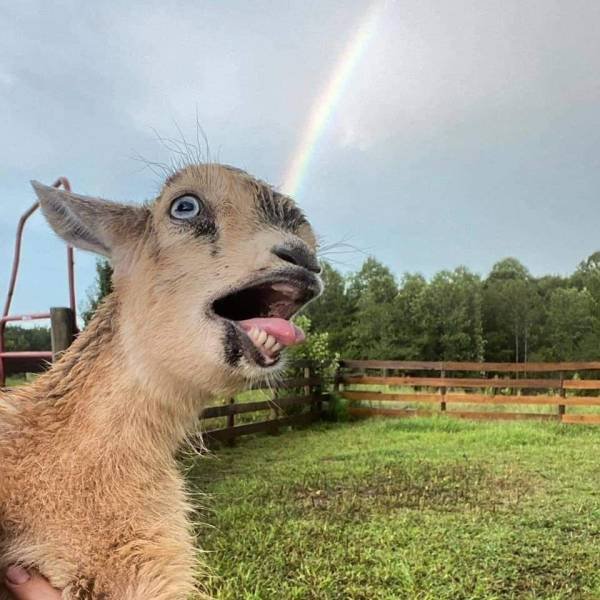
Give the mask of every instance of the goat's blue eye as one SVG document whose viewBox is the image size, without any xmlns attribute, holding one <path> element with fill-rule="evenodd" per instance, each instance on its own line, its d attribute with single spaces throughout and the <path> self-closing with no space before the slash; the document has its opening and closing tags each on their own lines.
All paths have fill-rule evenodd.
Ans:
<svg viewBox="0 0 600 600">
<path fill-rule="evenodd" d="M 184 195 L 174 200 L 171 205 L 170 212 L 171 216 L 174 218 L 183 220 L 190 219 L 198 215 L 200 211 L 200 201 L 195 196 L 189 195 Z"/>
</svg>

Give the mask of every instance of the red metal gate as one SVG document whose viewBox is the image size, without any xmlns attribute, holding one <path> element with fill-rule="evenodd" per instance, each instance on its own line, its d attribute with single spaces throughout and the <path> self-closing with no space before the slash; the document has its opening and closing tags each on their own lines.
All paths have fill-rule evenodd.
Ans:
<svg viewBox="0 0 600 600">
<path fill-rule="evenodd" d="M 4 385 L 9 362 L 20 371 L 38 370 L 43 361 L 52 361 L 52 351 L 25 351 L 7 352 L 5 348 L 5 329 L 8 322 L 37 320 L 50 318 L 50 312 L 15 315 L 10 315 L 10 310 L 18 275 L 24 227 L 28 219 L 39 208 L 39 202 L 35 202 L 20 218 L 17 229 L 12 269 L 6 300 L 0 322 L 0 386 Z M 74 280 L 74 255 L 72 246 L 67 246 L 67 264 L 69 291 L 69 305 L 74 314 L 76 314 L 76 304 Z M 61 177 L 54 182 L 53 187 L 62 187 L 69 192 L 71 188 L 67 178 Z"/>
</svg>

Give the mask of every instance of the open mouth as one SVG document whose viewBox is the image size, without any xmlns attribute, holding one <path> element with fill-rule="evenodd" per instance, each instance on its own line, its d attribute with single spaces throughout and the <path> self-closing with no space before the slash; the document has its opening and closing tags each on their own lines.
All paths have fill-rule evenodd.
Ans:
<svg viewBox="0 0 600 600">
<path fill-rule="evenodd" d="M 279 276 L 268 279 L 263 279 L 238 289 L 216 300 L 213 304 L 213 312 L 219 317 L 228 321 L 234 325 L 241 342 L 241 349 L 260 366 L 266 367 L 273 366 L 279 361 L 281 352 L 284 348 L 301 343 L 305 338 L 303 331 L 289 320 L 309 301 L 318 295 L 320 286 L 317 278 L 307 274 L 300 277 L 295 273 L 294 276 Z"/>
</svg>

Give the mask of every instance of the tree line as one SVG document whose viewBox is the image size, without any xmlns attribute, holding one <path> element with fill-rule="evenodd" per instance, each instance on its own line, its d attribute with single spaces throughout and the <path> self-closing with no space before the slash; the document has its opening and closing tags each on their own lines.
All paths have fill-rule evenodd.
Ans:
<svg viewBox="0 0 600 600">
<path fill-rule="evenodd" d="M 313 334 L 327 333 L 329 348 L 344 358 L 404 360 L 455 360 L 513 362 L 579 360 L 600 359 L 600 250 L 582 261 L 571 275 L 534 277 L 517 258 L 506 258 L 496 263 L 484 278 L 464 267 L 440 271 L 428 280 L 421 274 L 405 273 L 398 282 L 390 269 L 373 257 L 366 259 L 357 273 L 343 274 L 328 263 L 323 263 L 324 294 L 304 310 Z M 28 328 L 6 327 L 7 350 L 40 350 L 50 348 L 49 329 L 41 327 Z M 83 316 L 87 324 L 101 299 L 112 289 L 110 265 L 99 260 L 95 287 L 89 294 Z"/>
<path fill-rule="evenodd" d="M 49 350 L 51 345 L 50 328 L 42 326 L 26 327 L 12 325 L 8 325 L 5 331 L 5 347 L 6 351 L 20 351 L 24 350 L 39 351 Z"/>
<path fill-rule="evenodd" d="M 332 348 L 343 357 L 360 359 L 485 361 L 512 362 L 579 360 L 591 360 L 600 358 L 600 251 L 580 263 L 574 273 L 567 277 L 552 275 L 534 277 L 522 263 L 514 258 L 506 258 L 496 263 L 485 278 L 464 267 L 441 271 L 428 280 L 420 274 L 405 273 L 398 282 L 390 269 L 374 258 L 368 258 L 357 272 L 345 275 L 326 262 L 323 266 L 324 294 L 305 309 L 315 332 L 328 332 Z"/>
</svg>

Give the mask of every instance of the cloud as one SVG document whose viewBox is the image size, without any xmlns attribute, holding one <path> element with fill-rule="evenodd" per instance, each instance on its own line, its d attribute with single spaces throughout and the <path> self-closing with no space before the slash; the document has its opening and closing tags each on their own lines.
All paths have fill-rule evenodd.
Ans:
<svg viewBox="0 0 600 600">
<path fill-rule="evenodd" d="M 522 127 L 541 118 L 550 126 L 556 113 L 599 98 L 600 39 L 589 25 L 600 20 L 600 4 L 591 2 L 564 3 L 545 0 L 480 2 L 463 0 L 452 2 L 390 3 L 377 36 L 357 72 L 338 117 L 341 141 L 347 139 L 346 131 L 355 131 L 354 138 L 361 148 L 396 135 L 419 140 L 464 123 L 486 124 L 492 131 L 497 123 Z M 480 134 L 485 137 L 487 130 L 483 127 Z"/>
</svg>

